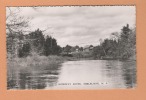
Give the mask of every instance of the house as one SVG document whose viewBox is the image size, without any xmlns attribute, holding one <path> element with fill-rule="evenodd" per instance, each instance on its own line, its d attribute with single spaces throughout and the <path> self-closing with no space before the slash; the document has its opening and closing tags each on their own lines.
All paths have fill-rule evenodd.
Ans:
<svg viewBox="0 0 146 100">
<path fill-rule="evenodd" d="M 73 54 L 74 53 L 78 53 L 80 51 L 80 47 L 78 46 L 73 47 L 71 49 L 71 53 Z"/>
<path fill-rule="evenodd" d="M 88 52 L 92 51 L 94 47 L 91 45 L 87 45 L 83 47 L 83 51 Z"/>
</svg>

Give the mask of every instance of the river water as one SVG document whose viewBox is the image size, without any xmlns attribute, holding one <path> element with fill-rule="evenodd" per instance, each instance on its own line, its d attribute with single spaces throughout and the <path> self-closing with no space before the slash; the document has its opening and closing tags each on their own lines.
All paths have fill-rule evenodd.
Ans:
<svg viewBox="0 0 146 100">
<path fill-rule="evenodd" d="M 120 89 L 131 88 L 135 88 L 136 84 L 136 62 L 134 61 L 129 61 L 109 60 L 82 60 L 80 61 L 69 61 L 62 63 L 58 69 L 50 70 L 40 70 L 30 72 L 24 71 L 23 70 L 14 72 L 11 76 L 8 76 L 8 89 L 53 89 L 57 90 L 64 89 L 90 89 Z"/>
</svg>

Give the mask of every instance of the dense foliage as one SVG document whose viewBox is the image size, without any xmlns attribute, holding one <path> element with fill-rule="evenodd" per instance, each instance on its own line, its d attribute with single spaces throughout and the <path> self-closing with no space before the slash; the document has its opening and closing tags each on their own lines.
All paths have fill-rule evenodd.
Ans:
<svg viewBox="0 0 146 100">
<path fill-rule="evenodd" d="M 92 57 L 96 59 L 110 58 L 115 59 L 125 59 L 134 58 L 135 60 L 136 50 L 136 35 L 135 28 L 131 29 L 130 30 L 128 23 L 127 26 L 125 26 L 122 28 L 120 33 L 113 33 L 111 34 L 111 38 L 107 38 L 103 40 L 101 38 L 100 41 L 100 45 L 94 46 L 91 45 L 88 47 L 89 51 L 87 50 L 83 47 L 66 45 L 65 47 L 61 48 L 57 43 L 56 39 L 50 36 L 44 36 L 42 31 L 38 29 L 35 31 L 28 34 L 18 33 L 11 34 L 7 34 L 7 48 L 8 56 L 10 54 L 16 57 L 25 57 L 29 55 L 35 55 L 33 54 L 49 56 L 50 55 L 59 55 L 61 54 L 71 56 L 76 56 L 81 55 L 78 57 Z"/>
<path fill-rule="evenodd" d="M 14 55 L 18 57 L 25 57 L 29 55 L 33 55 L 35 54 L 48 56 L 49 55 L 58 55 L 61 51 L 61 47 L 57 45 L 57 43 L 56 39 L 55 39 L 50 36 L 44 36 L 42 31 L 38 29 L 38 30 L 35 31 L 28 34 L 12 34 L 8 35 L 7 40 L 7 51 L 9 54 L 14 56 Z"/>
<path fill-rule="evenodd" d="M 126 27 L 125 25 L 121 30 L 121 33 L 113 33 L 112 36 L 113 37 L 115 38 L 104 39 L 99 46 L 94 47 L 93 51 L 93 55 L 95 58 L 108 57 L 122 59 L 127 59 L 131 57 L 133 57 L 135 60 L 136 46 L 136 36 L 135 27 L 134 29 L 130 29 L 128 23 Z"/>
</svg>

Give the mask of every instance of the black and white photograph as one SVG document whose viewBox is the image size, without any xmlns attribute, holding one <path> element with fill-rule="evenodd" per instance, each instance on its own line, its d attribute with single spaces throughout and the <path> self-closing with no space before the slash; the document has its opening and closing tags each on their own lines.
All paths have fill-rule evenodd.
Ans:
<svg viewBox="0 0 146 100">
<path fill-rule="evenodd" d="M 113 6 L 43 6 L 13 7 L 6 6 L 6 30 L 7 64 L 7 89 L 10 90 L 67 90 L 84 90 L 119 89 L 133 89 L 137 88 L 136 61 L 136 6 L 118 6 Z"/>
</svg>

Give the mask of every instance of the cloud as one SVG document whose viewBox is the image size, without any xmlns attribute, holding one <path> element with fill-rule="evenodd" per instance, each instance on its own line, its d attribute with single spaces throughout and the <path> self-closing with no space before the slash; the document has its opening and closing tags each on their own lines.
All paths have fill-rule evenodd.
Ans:
<svg viewBox="0 0 146 100">
<path fill-rule="evenodd" d="M 99 44 L 99 39 L 101 38 L 103 39 L 109 37 L 112 32 L 120 31 L 121 28 L 128 23 L 131 26 L 135 25 L 136 21 L 136 17 L 135 6 L 77 6 L 73 7 L 75 6 L 68 7 L 70 6 L 66 6 L 62 7 L 36 7 L 38 8 L 34 9 L 31 7 L 22 7 L 21 14 L 26 17 L 32 17 L 31 24 L 32 29 L 34 29 L 38 28 L 43 29 L 48 26 L 51 27 L 45 34 L 49 34 L 53 33 L 53 35 L 57 40 L 59 45 L 64 46 L 68 44 L 71 45 L 80 45 L 85 46 L 83 45 L 91 44 L 95 45 Z"/>
</svg>

